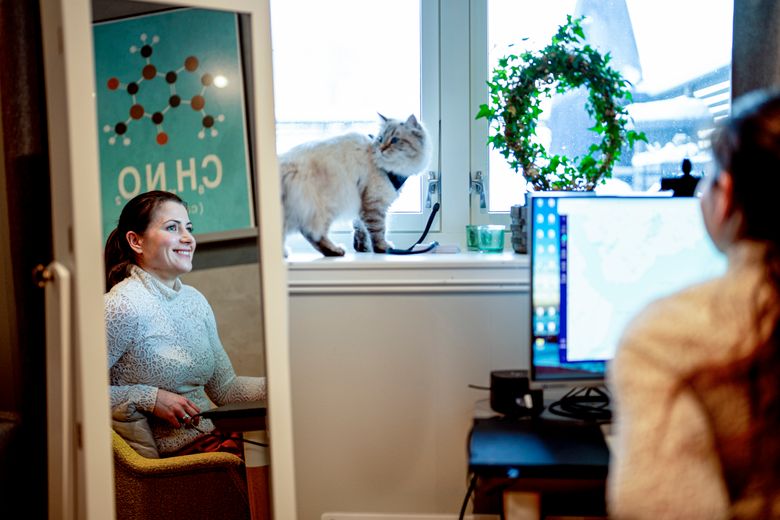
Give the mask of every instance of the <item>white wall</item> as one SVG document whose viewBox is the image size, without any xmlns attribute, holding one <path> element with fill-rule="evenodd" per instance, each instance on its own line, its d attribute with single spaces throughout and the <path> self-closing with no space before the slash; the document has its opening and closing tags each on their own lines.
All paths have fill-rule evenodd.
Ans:
<svg viewBox="0 0 780 520">
<path fill-rule="evenodd" d="M 289 263 L 292 394 L 298 511 L 300 520 L 318 519 L 327 512 L 423 513 L 458 513 L 467 485 L 467 438 L 476 401 L 489 398 L 487 391 L 470 389 L 467 384 L 489 385 L 490 370 L 528 367 L 528 265 L 526 256 L 508 254 L 500 255 L 423 255 L 414 259 L 380 256 L 374 260 L 328 259 Z"/>
</svg>

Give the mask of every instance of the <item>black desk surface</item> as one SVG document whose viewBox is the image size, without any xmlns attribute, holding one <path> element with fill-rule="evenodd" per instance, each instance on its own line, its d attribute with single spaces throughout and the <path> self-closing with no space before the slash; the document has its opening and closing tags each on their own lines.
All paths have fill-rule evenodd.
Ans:
<svg viewBox="0 0 780 520">
<path fill-rule="evenodd" d="M 469 439 L 469 469 L 477 474 L 518 478 L 593 479 L 606 479 L 609 461 L 609 451 L 600 428 L 597 424 L 563 419 L 514 419 L 495 417 L 486 419 L 475 419 Z"/>
</svg>

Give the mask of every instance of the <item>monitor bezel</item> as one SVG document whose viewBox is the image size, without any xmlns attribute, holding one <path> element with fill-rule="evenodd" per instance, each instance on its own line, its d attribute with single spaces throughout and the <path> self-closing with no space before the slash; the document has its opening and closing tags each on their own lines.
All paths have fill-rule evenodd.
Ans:
<svg viewBox="0 0 780 520">
<path fill-rule="evenodd" d="M 528 324 L 529 328 L 529 381 L 537 387 L 548 388 L 587 386 L 598 386 L 604 384 L 604 373 L 599 377 L 591 378 L 587 377 L 557 378 L 553 379 L 539 378 L 537 372 L 537 367 L 534 363 L 534 325 L 533 321 L 534 311 L 534 287 L 535 267 L 534 269 L 536 239 L 534 229 L 535 216 L 534 211 L 534 200 L 540 198 L 561 198 L 584 197 L 594 197 L 599 196 L 593 191 L 549 191 L 547 192 L 531 192 L 527 194 L 526 199 L 528 219 L 527 227 L 529 236 L 529 264 L 530 272 Z"/>
</svg>

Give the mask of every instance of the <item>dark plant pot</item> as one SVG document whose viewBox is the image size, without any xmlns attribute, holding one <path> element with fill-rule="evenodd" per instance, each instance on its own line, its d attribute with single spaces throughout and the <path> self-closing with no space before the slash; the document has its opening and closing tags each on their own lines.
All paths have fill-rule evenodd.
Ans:
<svg viewBox="0 0 780 520">
<path fill-rule="evenodd" d="M 510 224 L 511 238 L 511 244 L 514 251 L 520 254 L 528 254 L 528 234 L 529 230 L 528 221 L 528 209 L 527 205 L 514 205 L 510 207 L 511 226 Z"/>
</svg>

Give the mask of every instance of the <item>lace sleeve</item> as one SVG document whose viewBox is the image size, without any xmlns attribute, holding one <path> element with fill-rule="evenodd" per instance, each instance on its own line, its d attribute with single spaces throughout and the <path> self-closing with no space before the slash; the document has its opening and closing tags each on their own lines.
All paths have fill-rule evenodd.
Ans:
<svg viewBox="0 0 780 520">
<path fill-rule="evenodd" d="M 109 371 L 133 345 L 138 332 L 138 315 L 130 299 L 121 294 L 109 294 L 105 298 L 104 303 L 105 321 L 106 327 Z M 110 397 L 112 410 L 124 405 L 132 410 L 136 409 L 151 412 L 154 408 L 156 402 L 157 388 L 146 385 L 114 385 L 113 380 L 110 389 Z"/>
<path fill-rule="evenodd" d="M 207 310 L 207 322 L 209 333 L 209 339 L 212 346 L 215 362 L 214 374 L 207 383 L 205 389 L 211 400 L 218 405 L 223 405 L 228 403 L 244 401 L 266 401 L 266 377 L 259 377 L 237 376 L 230 360 L 219 338 L 215 319 L 210 306 L 206 302 Z"/>
</svg>

